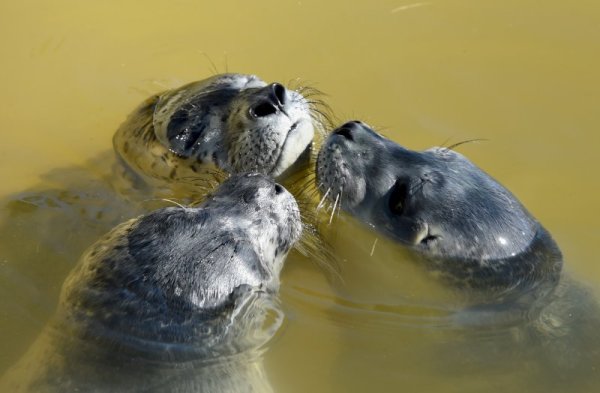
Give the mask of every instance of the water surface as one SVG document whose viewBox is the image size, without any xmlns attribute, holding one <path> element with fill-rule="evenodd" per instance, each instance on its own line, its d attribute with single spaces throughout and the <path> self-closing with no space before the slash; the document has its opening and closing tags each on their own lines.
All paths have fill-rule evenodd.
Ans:
<svg viewBox="0 0 600 393">
<path fill-rule="evenodd" d="M 27 349 L 53 311 L 62 281 L 82 251 L 108 227 L 136 213 L 116 199 L 109 185 L 112 135 L 129 111 L 150 94 L 225 70 L 256 74 L 268 81 L 289 81 L 299 78 L 323 91 L 340 122 L 359 117 L 396 141 L 415 150 L 477 138 L 487 141 L 462 145 L 459 150 L 507 186 L 552 233 L 564 252 L 567 273 L 596 292 L 600 285 L 597 245 L 600 241 L 599 131 L 600 73 L 600 3 L 593 1 L 477 1 L 473 0 L 348 2 L 292 1 L 115 1 L 89 2 L 58 0 L 11 2 L 0 4 L 0 105 L 1 134 L 0 155 L 0 193 L 3 202 L 0 226 L 0 370 L 5 370 Z M 572 391 L 596 391 L 599 378 L 579 384 L 579 373 L 543 366 L 540 354 L 507 352 L 515 342 L 510 328 L 467 332 L 448 323 L 448 316 L 461 306 L 461 297 L 428 276 L 402 251 L 343 216 L 332 224 L 336 229 L 333 242 L 339 254 L 343 281 L 329 279 L 303 255 L 292 254 L 283 275 L 281 300 L 287 319 L 265 355 L 265 368 L 276 392 L 396 391 L 546 391 L 563 387 L 544 383 L 559 374 Z M 564 358 L 588 351 L 593 339 L 582 335 Z M 44 192 L 52 197 L 42 201 L 26 198 Z M 81 200 L 87 201 L 84 209 L 69 209 Z"/>
</svg>

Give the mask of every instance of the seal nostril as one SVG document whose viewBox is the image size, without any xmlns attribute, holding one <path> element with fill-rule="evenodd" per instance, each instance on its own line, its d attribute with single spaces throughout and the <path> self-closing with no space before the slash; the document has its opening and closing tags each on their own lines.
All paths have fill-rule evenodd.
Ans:
<svg viewBox="0 0 600 393">
<path fill-rule="evenodd" d="M 258 104 L 252 108 L 250 110 L 250 114 L 254 117 L 256 118 L 268 116 L 277 112 L 277 107 L 273 104 L 267 101 L 265 101 Z"/>
<path fill-rule="evenodd" d="M 284 188 L 280 185 L 279 184 L 275 184 L 275 192 L 276 194 L 280 194 L 284 192 Z"/>
<path fill-rule="evenodd" d="M 345 127 L 341 127 L 343 128 L 340 128 L 334 132 L 335 134 L 340 135 L 351 141 L 355 141 L 353 137 L 350 129 Z"/>
<path fill-rule="evenodd" d="M 279 105 L 284 105 L 286 101 L 286 88 L 282 85 L 278 83 L 274 83 L 270 86 L 272 87 L 272 91 Z"/>
</svg>

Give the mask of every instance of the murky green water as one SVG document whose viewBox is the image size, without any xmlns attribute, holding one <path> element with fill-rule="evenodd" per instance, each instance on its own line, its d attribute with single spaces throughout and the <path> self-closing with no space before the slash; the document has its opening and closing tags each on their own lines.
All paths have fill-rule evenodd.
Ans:
<svg viewBox="0 0 600 393">
<path fill-rule="evenodd" d="M 2 197 L 0 235 L 0 372 L 14 363 L 33 341 L 54 309 L 63 279 L 84 249 L 114 223 L 136 213 L 116 199 L 111 188 L 111 138 L 118 125 L 139 102 L 152 93 L 211 75 L 214 69 L 256 74 L 268 81 L 288 81 L 299 77 L 323 91 L 340 122 L 355 117 L 374 125 L 393 140 L 416 150 L 477 137 L 488 141 L 461 146 L 460 151 L 507 186 L 551 232 L 563 250 L 568 275 L 597 292 L 600 282 L 597 245 L 600 241 L 599 209 L 600 127 L 600 3 L 593 1 L 477 1 L 473 0 L 348 2 L 291 1 L 223 2 L 187 1 L 91 1 L 5 2 L 0 5 L 0 121 L 0 193 Z M 331 279 L 298 253 L 290 257 L 283 275 L 281 301 L 287 319 L 265 355 L 265 368 L 274 389 L 281 392 L 402 391 L 596 391 L 600 385 L 600 365 L 582 363 L 582 371 L 548 358 L 548 352 L 564 359 L 580 359 L 595 348 L 596 337 L 577 325 L 571 346 L 543 352 L 513 329 L 462 330 L 448 323 L 448 316 L 462 305 L 460 296 L 429 277 L 399 249 L 341 215 L 330 235 L 340 259 L 341 279 Z M 42 194 L 49 199 L 27 199 Z"/>
</svg>

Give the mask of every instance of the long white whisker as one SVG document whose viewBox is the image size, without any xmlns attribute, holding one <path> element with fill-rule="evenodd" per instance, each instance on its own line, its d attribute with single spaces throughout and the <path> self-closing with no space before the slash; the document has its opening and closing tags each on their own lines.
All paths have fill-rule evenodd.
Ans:
<svg viewBox="0 0 600 393">
<path fill-rule="evenodd" d="M 343 191 L 343 187 L 341 187 L 340 190 L 340 195 L 338 209 L 337 215 L 339 220 L 339 216 L 341 209 L 342 203 Z"/>
<path fill-rule="evenodd" d="M 371 258 L 373 256 L 377 242 L 378 242 L 378 238 L 376 237 L 373 243 L 370 254 Z"/>
<path fill-rule="evenodd" d="M 328 188 L 325 194 L 324 194 L 316 208 L 317 213 L 323 206 L 325 202 L 326 198 L 331 190 L 331 188 Z"/>
<path fill-rule="evenodd" d="M 330 219 L 328 225 L 330 225 L 332 223 L 333 219 L 340 195 L 339 192 L 336 196 L 336 197 L 333 208 L 331 214 Z"/>
<path fill-rule="evenodd" d="M 173 200 L 165 198 L 162 198 L 158 199 L 166 202 L 169 202 L 178 206 L 183 209 L 187 208 L 185 206 Z"/>
</svg>

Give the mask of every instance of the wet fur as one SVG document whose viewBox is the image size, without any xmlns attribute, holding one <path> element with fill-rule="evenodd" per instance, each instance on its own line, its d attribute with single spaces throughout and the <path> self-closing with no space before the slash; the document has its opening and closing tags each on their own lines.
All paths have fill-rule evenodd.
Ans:
<svg viewBox="0 0 600 393">
<path fill-rule="evenodd" d="M 297 205 L 289 193 L 262 175 L 241 175 L 226 181 L 206 202 L 195 208 L 165 208 L 123 223 L 107 234 L 86 252 L 63 286 L 58 309 L 52 321 L 29 352 L 17 365 L 5 381 L 10 391 L 38 391 L 93 390 L 202 391 L 210 387 L 216 391 L 246 391 L 253 382 L 267 387 L 261 367 L 248 351 L 263 343 L 275 332 L 261 332 L 261 326 L 273 308 L 271 298 L 279 289 L 279 273 L 287 253 L 300 236 L 301 224 Z M 260 343 L 244 338 L 256 329 Z M 30 379 L 27 383 L 17 377 L 22 372 Z"/>
<path fill-rule="evenodd" d="M 509 191 L 463 156 L 447 148 L 435 148 L 420 152 L 409 150 L 378 134 L 363 122 L 350 122 L 334 130 L 322 147 L 317 162 L 317 180 L 322 196 L 322 203 L 329 206 L 333 215 L 337 209 L 346 211 L 362 222 L 413 251 L 416 260 L 465 296 L 468 307 L 452 315 L 452 326 L 461 330 L 465 340 L 478 339 L 481 334 L 508 335 L 502 347 L 497 347 L 499 340 L 491 340 L 475 346 L 456 342 L 447 352 L 453 357 L 443 362 L 450 369 L 438 371 L 455 375 L 473 366 L 489 363 L 489 368 L 502 367 L 490 353 L 497 353 L 499 359 L 511 358 L 519 365 L 527 367 L 527 375 L 539 385 L 541 379 L 549 391 L 573 391 L 597 385 L 600 381 L 597 370 L 600 360 L 600 340 L 596 339 L 600 325 L 600 307 L 592 292 L 562 271 L 563 259 L 560 249 L 549 233 Z M 405 196 L 399 209 L 396 197 L 403 192 Z"/>
<path fill-rule="evenodd" d="M 409 150 L 379 135 L 364 123 L 349 122 L 332 133 L 321 149 L 317 162 L 317 181 L 320 185 L 321 192 L 334 207 L 348 212 L 381 233 L 407 246 L 425 261 L 426 265 L 457 287 L 480 289 L 498 294 L 517 289 L 529 288 L 541 278 L 556 283 L 562 267 L 562 256 L 558 247 L 550 235 L 510 192 L 460 154 L 446 148 L 434 148 L 421 152 Z M 401 213 L 395 212 L 394 202 L 401 204 Z"/>
<path fill-rule="evenodd" d="M 201 176 L 205 168 L 217 168 L 230 173 L 252 171 L 279 176 L 306 150 L 310 148 L 314 130 L 320 131 L 328 113 L 325 104 L 318 97 L 318 90 L 303 86 L 285 92 L 286 101 L 281 112 L 277 111 L 271 115 L 253 119 L 249 112 L 253 106 L 272 99 L 271 87 L 253 75 L 222 74 L 151 97 L 139 106 L 119 128 L 113 139 L 114 148 L 120 158 L 141 176 L 172 182 L 179 179 Z M 291 129 L 287 121 L 297 121 L 301 126 L 294 124 Z M 291 134 L 295 141 L 286 141 Z"/>
</svg>

